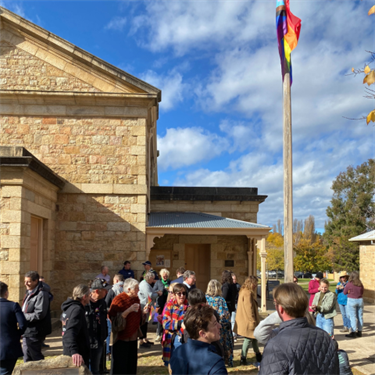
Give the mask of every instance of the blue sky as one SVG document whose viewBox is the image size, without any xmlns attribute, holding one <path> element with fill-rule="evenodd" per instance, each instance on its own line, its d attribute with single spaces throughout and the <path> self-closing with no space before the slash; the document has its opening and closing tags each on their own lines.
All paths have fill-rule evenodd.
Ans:
<svg viewBox="0 0 375 375">
<path fill-rule="evenodd" d="M 162 99 L 158 124 L 159 185 L 258 187 L 259 193 L 270 196 L 260 207 L 258 222 L 272 226 L 279 218 L 283 220 L 282 117 L 282 86 L 275 28 L 275 1 L 213 1 L 152 0 L 146 1 L 34 1 L 0 0 L 0 4 L 91 53 L 161 89 Z M 305 1 L 291 0 L 291 10 L 302 19 L 302 29 L 298 46 L 292 54 L 293 70 L 292 104 L 293 117 L 294 218 L 304 219 L 311 214 L 315 216 L 317 228 L 322 228 L 326 219 L 325 210 L 332 196 L 331 185 L 334 178 L 349 165 L 358 165 L 375 156 L 375 128 L 362 121 L 349 121 L 343 117 L 360 118 L 374 108 L 374 102 L 364 98 L 363 77 L 348 75 L 352 67 L 363 67 L 369 56 L 365 50 L 375 50 L 375 17 L 366 16 L 374 1 Z"/>
</svg>

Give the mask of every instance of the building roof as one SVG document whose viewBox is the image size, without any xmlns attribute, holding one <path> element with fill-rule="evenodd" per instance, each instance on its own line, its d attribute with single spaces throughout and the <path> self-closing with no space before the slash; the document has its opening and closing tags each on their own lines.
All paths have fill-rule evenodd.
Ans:
<svg viewBox="0 0 375 375">
<path fill-rule="evenodd" d="M 353 242 L 368 241 L 375 240 L 375 230 L 368 232 L 352 238 L 348 240 Z"/>
<path fill-rule="evenodd" d="M 249 188 L 225 187 L 184 187 L 172 186 L 174 187 L 166 186 L 151 186 L 151 200 L 183 201 L 251 201 L 264 202 L 268 195 L 258 195 L 258 189 L 254 187 Z"/>
<path fill-rule="evenodd" d="M 238 220 L 203 213 L 191 212 L 151 212 L 149 216 L 148 227 L 159 228 L 202 228 L 218 229 L 223 228 L 227 229 L 234 228 L 241 229 L 239 228 L 248 229 L 252 228 L 257 229 L 266 229 L 270 227 L 264 225 Z"/>
</svg>

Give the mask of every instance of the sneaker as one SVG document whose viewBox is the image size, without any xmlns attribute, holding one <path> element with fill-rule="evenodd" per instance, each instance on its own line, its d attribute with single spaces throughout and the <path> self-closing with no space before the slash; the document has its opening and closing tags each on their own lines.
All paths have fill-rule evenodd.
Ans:
<svg viewBox="0 0 375 375">
<path fill-rule="evenodd" d="M 152 346 L 148 343 L 144 343 L 144 342 L 138 346 L 141 348 L 149 348 Z"/>
<path fill-rule="evenodd" d="M 237 337 L 234 338 L 234 343 L 238 342 L 237 341 Z"/>
<path fill-rule="evenodd" d="M 344 327 L 344 328 L 339 331 L 341 332 L 349 332 L 349 329 L 346 327 Z"/>
<path fill-rule="evenodd" d="M 150 341 L 147 340 L 147 344 L 152 345 L 154 345 L 154 343 Z"/>
<path fill-rule="evenodd" d="M 160 342 L 161 340 L 161 336 L 159 335 L 157 335 L 155 339 L 155 342 Z"/>
</svg>

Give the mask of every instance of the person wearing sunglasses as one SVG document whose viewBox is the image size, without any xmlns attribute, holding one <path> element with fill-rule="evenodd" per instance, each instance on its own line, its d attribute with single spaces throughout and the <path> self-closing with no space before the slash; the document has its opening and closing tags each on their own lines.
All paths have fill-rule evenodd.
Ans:
<svg viewBox="0 0 375 375">
<path fill-rule="evenodd" d="M 184 327 L 183 322 L 184 316 L 188 307 L 187 294 L 184 284 L 177 283 L 173 285 L 172 297 L 165 307 L 162 323 L 164 331 L 162 343 L 163 349 L 163 359 L 165 366 L 168 366 L 174 350 L 183 343 L 183 337 Z"/>
</svg>

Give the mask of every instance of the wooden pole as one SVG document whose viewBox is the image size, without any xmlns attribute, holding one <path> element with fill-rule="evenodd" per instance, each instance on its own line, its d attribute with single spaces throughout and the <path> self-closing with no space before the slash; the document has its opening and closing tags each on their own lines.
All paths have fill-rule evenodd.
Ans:
<svg viewBox="0 0 375 375">
<path fill-rule="evenodd" d="M 293 282 L 293 198 L 292 194 L 293 190 L 292 171 L 292 132 L 291 109 L 291 99 L 290 74 L 286 72 L 283 82 L 283 155 L 284 177 L 284 247 L 284 278 L 285 282 Z"/>
</svg>

